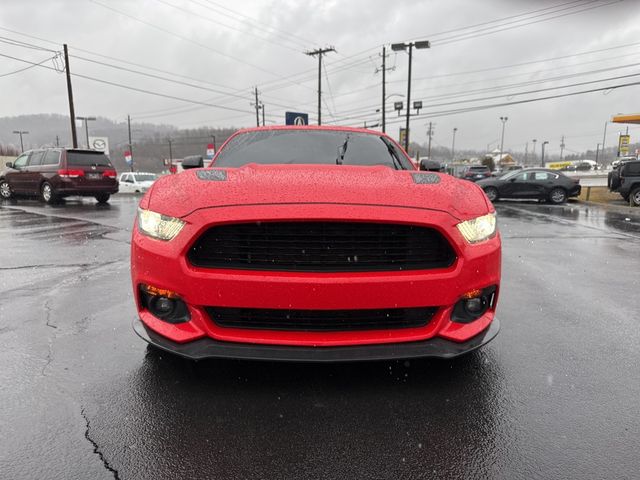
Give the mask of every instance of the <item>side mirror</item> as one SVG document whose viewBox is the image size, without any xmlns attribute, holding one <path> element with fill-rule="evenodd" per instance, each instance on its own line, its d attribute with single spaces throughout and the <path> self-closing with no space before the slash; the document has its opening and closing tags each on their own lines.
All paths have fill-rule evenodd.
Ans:
<svg viewBox="0 0 640 480">
<path fill-rule="evenodd" d="M 11 162 L 6 162 L 6 167 L 11 168 L 13 168 L 13 163 Z"/>
<path fill-rule="evenodd" d="M 199 168 L 203 168 L 204 164 L 203 157 L 199 155 L 195 155 L 193 156 L 189 156 L 184 158 L 182 162 L 182 168 L 186 170 L 186 169 Z"/>
<path fill-rule="evenodd" d="M 438 172 L 441 171 L 441 164 L 434 160 L 424 159 L 420 161 L 419 170 L 424 171 L 434 171 Z"/>
</svg>

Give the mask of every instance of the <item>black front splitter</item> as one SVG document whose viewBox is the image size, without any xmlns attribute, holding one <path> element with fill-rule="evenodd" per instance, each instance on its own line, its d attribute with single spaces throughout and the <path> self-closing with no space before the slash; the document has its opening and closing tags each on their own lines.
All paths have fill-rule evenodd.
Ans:
<svg viewBox="0 0 640 480">
<path fill-rule="evenodd" d="M 368 345 L 328 347 L 309 347 L 253 344 L 218 341 L 210 338 L 204 338 L 183 344 L 174 342 L 156 333 L 144 325 L 140 319 L 134 319 L 133 328 L 141 338 L 156 347 L 186 358 L 197 360 L 209 358 L 227 358 L 240 359 L 303 362 L 341 362 L 383 360 L 431 357 L 449 359 L 468 353 L 481 347 L 491 341 L 498 334 L 500 327 L 499 319 L 495 318 L 486 330 L 464 343 L 459 343 L 439 338 L 435 338 L 423 341 Z"/>
</svg>

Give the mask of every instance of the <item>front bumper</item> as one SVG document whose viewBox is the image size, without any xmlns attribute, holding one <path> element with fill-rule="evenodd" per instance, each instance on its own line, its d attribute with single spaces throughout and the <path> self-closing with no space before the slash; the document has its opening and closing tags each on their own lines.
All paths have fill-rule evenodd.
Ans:
<svg viewBox="0 0 640 480">
<path fill-rule="evenodd" d="M 133 320 L 133 328 L 137 335 L 155 347 L 192 360 L 199 360 L 209 358 L 231 358 L 235 359 L 304 362 L 340 362 L 386 360 L 429 357 L 448 359 L 469 353 L 487 344 L 497 336 L 500 328 L 499 320 L 495 318 L 484 331 L 465 342 L 460 343 L 438 338 L 415 342 L 331 347 L 310 347 L 252 344 L 218 341 L 211 338 L 204 338 L 183 344 L 172 341 L 150 329 L 138 319 Z"/>
<path fill-rule="evenodd" d="M 182 232 L 172 242 L 163 242 L 149 238 L 134 228 L 132 240 L 132 279 L 140 320 L 149 331 L 186 351 L 191 351 L 191 344 L 225 345 L 225 351 L 232 351 L 231 344 L 280 349 L 312 347 L 310 351 L 348 347 L 375 347 L 373 351 L 407 351 L 403 345 L 425 345 L 432 340 L 438 345 L 443 341 L 464 345 L 488 329 L 494 319 L 495 305 L 480 318 L 470 323 L 457 323 L 451 320 L 453 308 L 466 291 L 500 285 L 500 235 L 480 244 L 470 245 L 464 240 L 455 226 L 458 220 L 444 212 L 423 209 L 354 205 L 294 205 L 243 206 L 202 209 L 189 216 Z M 300 219 L 395 222 L 401 219 L 407 223 L 436 227 L 450 242 L 457 254 L 457 261 L 450 267 L 441 269 L 391 272 L 327 273 L 227 270 L 193 267 L 186 258 L 189 248 L 210 225 L 238 222 L 249 222 Z M 206 312 L 206 306 L 289 310 L 356 310 L 424 307 L 437 307 L 437 312 L 429 323 L 424 327 L 372 330 L 317 332 L 261 330 L 222 327 L 214 322 Z M 140 303 L 139 287 L 142 283 L 175 292 L 188 306 L 191 320 L 185 323 L 171 324 L 158 319 Z M 382 358 L 394 358 L 388 352 Z"/>
</svg>

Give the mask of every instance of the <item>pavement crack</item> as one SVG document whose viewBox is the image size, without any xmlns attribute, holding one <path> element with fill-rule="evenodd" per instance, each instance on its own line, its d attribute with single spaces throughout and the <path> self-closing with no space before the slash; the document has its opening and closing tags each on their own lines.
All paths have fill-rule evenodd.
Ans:
<svg viewBox="0 0 640 480">
<path fill-rule="evenodd" d="M 85 412 L 84 408 L 81 408 L 81 414 L 85 422 L 86 427 L 84 436 L 93 446 L 93 453 L 97 455 L 100 459 L 103 465 L 107 470 L 113 474 L 114 479 L 119 480 L 120 478 L 117 470 L 113 468 L 105 457 L 96 441 L 90 436 L 90 422 Z"/>
<path fill-rule="evenodd" d="M 52 309 L 50 305 L 50 300 L 47 300 L 44 305 L 46 318 L 46 325 L 51 328 L 58 329 L 57 325 L 50 323 Z"/>
</svg>

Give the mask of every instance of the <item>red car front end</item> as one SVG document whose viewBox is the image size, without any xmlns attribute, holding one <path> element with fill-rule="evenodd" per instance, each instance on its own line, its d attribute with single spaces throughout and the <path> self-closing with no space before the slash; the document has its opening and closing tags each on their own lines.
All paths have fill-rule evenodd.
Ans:
<svg viewBox="0 0 640 480">
<path fill-rule="evenodd" d="M 193 170 L 157 182 L 143 199 L 132 240 L 132 276 L 139 317 L 133 324 L 137 333 L 156 346 L 190 358 L 221 357 L 307 361 L 338 361 L 429 356 L 451 357 L 474 350 L 494 338 L 499 328 L 495 313 L 500 280 L 500 237 L 495 229 L 493 208 L 478 187 L 442 174 L 392 170 L 386 167 L 337 165 L 250 165 L 244 167 Z M 157 220 L 173 237 L 167 241 L 148 233 Z M 484 236 L 474 238 L 468 229 L 484 229 Z"/>
</svg>

